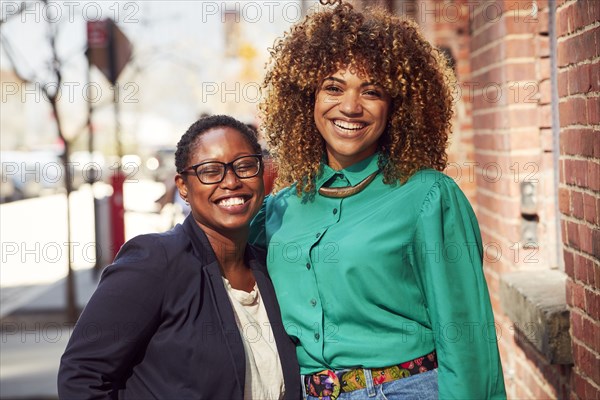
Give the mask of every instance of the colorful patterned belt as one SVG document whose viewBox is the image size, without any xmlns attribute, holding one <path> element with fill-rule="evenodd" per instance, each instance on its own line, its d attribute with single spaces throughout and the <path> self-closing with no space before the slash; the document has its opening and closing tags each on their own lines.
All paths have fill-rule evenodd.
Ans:
<svg viewBox="0 0 600 400">
<path fill-rule="evenodd" d="M 367 386 L 364 371 L 361 367 L 353 369 L 338 371 L 326 370 L 310 375 L 304 376 L 304 382 L 306 386 L 307 395 L 323 399 L 335 400 L 340 394 L 366 388 Z M 394 366 L 382 368 L 376 368 L 370 369 L 374 385 L 378 385 L 425 372 L 437 368 L 437 357 L 435 351 L 426 355 Z"/>
</svg>

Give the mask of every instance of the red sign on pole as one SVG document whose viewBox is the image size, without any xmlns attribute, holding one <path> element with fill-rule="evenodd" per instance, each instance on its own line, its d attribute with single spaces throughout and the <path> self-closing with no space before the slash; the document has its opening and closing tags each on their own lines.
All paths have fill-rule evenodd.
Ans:
<svg viewBox="0 0 600 400">
<path fill-rule="evenodd" d="M 88 46 L 90 49 L 105 48 L 108 46 L 108 25 L 107 20 L 100 20 L 96 21 L 87 21 L 87 30 Z"/>
<path fill-rule="evenodd" d="M 111 245 L 113 250 L 113 258 L 114 258 L 125 241 L 124 215 L 125 216 L 123 193 L 123 185 L 125 181 L 125 176 L 119 169 L 111 178 L 111 182 L 113 189 L 113 194 L 110 198 L 111 237 L 112 241 Z"/>
<path fill-rule="evenodd" d="M 87 21 L 88 48 L 88 56 L 90 64 L 94 65 L 102 71 L 102 72 L 113 85 L 115 84 L 119 75 L 131 58 L 132 54 L 132 46 L 127 38 L 114 22 L 110 19 L 95 21 Z"/>
</svg>

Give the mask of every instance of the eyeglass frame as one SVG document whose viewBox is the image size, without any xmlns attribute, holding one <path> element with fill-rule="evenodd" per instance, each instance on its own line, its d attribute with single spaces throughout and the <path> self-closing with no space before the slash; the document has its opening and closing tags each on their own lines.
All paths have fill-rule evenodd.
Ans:
<svg viewBox="0 0 600 400">
<path fill-rule="evenodd" d="M 255 177 L 259 175 L 263 167 L 263 162 L 261 154 L 248 154 L 236 158 L 229 163 L 225 163 L 218 161 L 207 161 L 192 165 L 186 168 L 179 173 L 182 175 L 189 175 L 192 173 L 196 176 L 200 183 L 207 185 L 217 184 L 222 182 L 225 178 L 227 174 L 228 169 L 231 169 L 236 177 L 239 179 L 247 179 Z M 199 167 L 207 164 L 219 164 L 224 166 L 224 171 L 222 176 L 219 181 L 207 183 L 203 182 L 197 172 Z M 251 176 L 240 177 L 235 169 L 233 165 L 236 161 L 248 157 L 254 157 L 259 160 L 257 173 Z"/>
</svg>

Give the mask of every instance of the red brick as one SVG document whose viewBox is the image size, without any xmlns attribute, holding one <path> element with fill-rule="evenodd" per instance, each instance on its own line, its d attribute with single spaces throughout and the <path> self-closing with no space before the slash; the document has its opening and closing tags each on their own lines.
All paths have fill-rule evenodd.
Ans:
<svg viewBox="0 0 600 400">
<path fill-rule="evenodd" d="M 579 219 L 583 219 L 584 215 L 583 198 L 583 193 L 578 191 L 572 191 L 571 194 L 571 215 Z"/>
<path fill-rule="evenodd" d="M 558 86 L 557 84 L 558 90 L 558 96 L 562 98 L 568 96 L 569 92 L 569 78 L 568 80 L 569 71 L 567 70 L 563 70 L 558 73 L 557 81 L 558 79 Z"/>
<path fill-rule="evenodd" d="M 599 19 L 598 17 L 600 14 L 600 4 L 598 1 L 592 0 L 584 0 L 586 1 L 582 1 L 582 3 L 586 3 L 588 7 L 588 11 L 587 18 L 584 23 L 588 25 Z"/>
<path fill-rule="evenodd" d="M 523 131 L 512 133 L 509 135 L 510 141 L 509 140 L 511 150 L 525 150 L 529 149 L 534 150 L 539 150 L 540 146 L 540 133 L 539 129 L 528 129 L 527 131 Z M 499 147 L 495 147 L 498 149 Z"/>
<path fill-rule="evenodd" d="M 535 36 L 532 35 L 531 37 L 524 37 L 509 39 L 505 40 L 503 44 L 505 51 L 505 55 L 504 59 L 517 58 L 532 58 L 537 55 L 535 49 L 535 42 L 531 39 Z M 499 60 L 503 59 L 501 54 L 498 54 L 498 58 Z M 490 61 L 489 64 L 493 64 Z"/>
<path fill-rule="evenodd" d="M 587 102 L 587 124 L 592 125 L 600 124 L 600 98 L 596 97 L 588 98 L 586 102 Z"/>
<path fill-rule="evenodd" d="M 582 309 L 580 310 L 585 310 L 586 308 L 585 290 L 584 287 L 576 283 L 572 286 L 573 306 Z"/>
<path fill-rule="evenodd" d="M 538 12 L 538 17 L 537 32 L 540 34 L 548 34 L 549 28 L 549 13 L 547 8 L 547 6 L 545 10 L 541 5 L 539 1 L 537 2 L 536 2 L 539 10 L 544 10 Z"/>
<path fill-rule="evenodd" d="M 515 387 L 515 398 L 520 399 L 522 399 L 531 398 L 531 394 L 523 383 L 519 381 L 517 381 Z M 521 376 L 523 375 L 518 375 Z"/>
<path fill-rule="evenodd" d="M 550 59 L 548 58 L 543 58 L 541 59 L 537 59 L 538 69 L 538 77 L 540 81 L 545 80 L 549 80 L 551 77 L 551 66 Z"/>
<path fill-rule="evenodd" d="M 600 74 L 594 72 L 599 70 L 600 66 L 600 60 L 593 63 L 587 64 L 588 68 L 590 72 L 590 79 L 591 91 L 596 92 L 600 90 Z"/>
<path fill-rule="evenodd" d="M 600 163 L 595 162 L 591 160 L 587 162 L 587 169 L 589 188 L 595 191 L 600 191 Z"/>
<path fill-rule="evenodd" d="M 575 155 L 579 155 L 581 152 L 581 148 L 582 136 L 579 129 L 564 129 L 560 135 L 560 150 L 561 154 Z"/>
<path fill-rule="evenodd" d="M 592 349 L 596 350 L 600 350 L 600 323 L 589 318 L 584 318 L 584 342 Z"/>
<path fill-rule="evenodd" d="M 574 254 L 572 252 L 568 251 L 565 250 L 563 253 L 565 269 L 565 273 L 570 277 L 574 279 L 575 275 Z"/>
<path fill-rule="evenodd" d="M 569 29 L 574 25 L 573 20 L 573 11 L 572 4 L 566 7 L 558 10 L 557 15 L 557 30 L 558 38 L 572 32 L 572 29 Z"/>
<path fill-rule="evenodd" d="M 551 104 L 543 104 L 545 105 L 540 105 L 538 108 L 538 119 L 539 127 L 542 128 L 551 128 L 552 126 L 552 109 Z"/>
<path fill-rule="evenodd" d="M 595 56 L 596 50 L 595 35 L 597 35 L 597 29 L 593 29 L 585 32 L 581 32 L 567 38 L 563 41 L 558 43 L 558 62 L 559 66 L 563 66 L 578 63 L 582 61 L 590 59 Z"/>
<path fill-rule="evenodd" d="M 471 63 L 470 65 L 473 71 L 476 71 L 480 69 L 501 61 L 503 60 L 504 49 L 509 50 L 503 42 L 498 42 L 497 44 L 491 47 L 475 56 L 471 58 Z M 531 44 L 532 52 L 533 54 L 533 47 Z"/>
<path fill-rule="evenodd" d="M 580 240 L 579 235 L 578 224 L 568 221 L 567 222 L 568 240 L 568 244 L 572 246 L 577 249 L 580 249 Z"/>
<path fill-rule="evenodd" d="M 566 301 L 568 306 L 573 307 L 574 305 L 574 297 L 573 299 L 574 293 L 574 288 L 575 284 L 573 280 L 569 278 L 566 281 L 566 289 L 565 287 L 566 293 Z M 577 310 L 571 310 L 571 313 L 575 312 Z"/>
<path fill-rule="evenodd" d="M 580 250 L 581 249 L 579 233 L 579 226 L 578 224 L 573 222 L 567 221 L 568 243 L 569 245 L 578 250 Z"/>
<path fill-rule="evenodd" d="M 568 73 L 569 75 L 569 86 L 568 91 L 570 95 L 586 93 L 591 90 L 592 71 L 589 66 L 591 64 L 582 64 L 569 69 Z"/>
<path fill-rule="evenodd" d="M 520 107 L 518 108 L 513 108 L 508 110 L 506 114 L 508 126 L 530 127 L 538 127 L 538 112 L 537 107 Z"/>
<path fill-rule="evenodd" d="M 581 312 L 577 310 L 573 310 L 570 315 L 571 315 L 571 335 L 575 338 L 579 339 L 583 338 L 584 327 L 583 316 Z M 573 355 L 575 359 L 575 352 L 578 351 L 578 346 L 574 345 L 574 353 Z"/>
<path fill-rule="evenodd" d="M 586 124 L 587 119 L 586 114 L 586 99 L 582 98 L 571 98 L 564 102 L 559 103 L 560 123 L 562 128 L 571 125 L 577 125 Z"/>
<path fill-rule="evenodd" d="M 530 81 L 537 82 L 535 67 L 535 64 L 531 63 L 506 63 L 505 68 L 506 80 L 510 82 L 515 81 Z"/>
<path fill-rule="evenodd" d="M 540 130 L 541 141 L 542 147 L 542 151 L 547 152 L 545 153 L 551 154 L 554 150 L 554 139 L 552 129 L 542 128 Z"/>
<path fill-rule="evenodd" d="M 489 129 L 502 126 L 502 114 L 499 112 L 488 112 L 484 113 L 473 115 L 473 128 L 477 131 L 485 129 Z"/>
<path fill-rule="evenodd" d="M 595 262 L 590 261 L 589 268 L 592 271 L 588 273 L 589 276 L 593 276 L 593 285 L 596 289 L 600 287 L 600 265 Z"/>
<path fill-rule="evenodd" d="M 547 79 L 542 81 L 539 84 L 539 100 L 540 104 L 550 104 L 552 99 L 551 96 L 552 96 L 551 87 L 551 80 Z"/>
<path fill-rule="evenodd" d="M 578 131 L 581 138 L 581 150 L 576 154 L 586 157 L 593 157 L 596 150 L 596 147 L 600 147 L 600 135 L 591 129 L 582 129 Z"/>
<path fill-rule="evenodd" d="M 515 34 L 536 33 L 538 29 L 537 28 L 537 21 L 530 16 L 532 15 L 517 15 L 513 13 L 505 14 L 504 18 L 506 33 L 509 34 Z M 529 2 L 529 10 L 531 10 L 531 2 Z"/>
<path fill-rule="evenodd" d="M 584 224 L 580 224 L 578 228 L 579 232 L 580 240 L 581 250 L 588 254 L 593 254 L 593 230 Z"/>
<path fill-rule="evenodd" d="M 590 290 L 586 290 L 585 293 L 587 308 L 587 314 L 595 320 L 598 321 L 600 320 L 600 294 L 594 292 Z M 597 349 L 600 351 L 600 348 Z"/>
<path fill-rule="evenodd" d="M 557 65 L 559 68 L 568 66 L 571 62 L 570 49 L 567 45 L 565 41 L 561 42 L 557 42 Z"/>
<path fill-rule="evenodd" d="M 540 57 L 549 57 L 550 55 L 549 46 L 550 42 L 549 40 L 549 36 L 547 36 L 537 35 L 535 39 L 536 43 L 537 56 Z"/>
<path fill-rule="evenodd" d="M 587 387 L 589 384 L 582 376 L 576 373 L 573 376 L 573 384 L 574 388 L 573 389 L 579 400 L 580 399 L 586 399 L 584 400 L 590 399 L 587 394 L 588 390 L 587 391 Z M 574 351 L 575 353 L 575 349 L 573 349 Z"/>
<path fill-rule="evenodd" d="M 596 228 L 591 232 L 592 238 L 592 251 L 591 253 L 595 258 L 600 259 L 600 229 Z"/>
<path fill-rule="evenodd" d="M 598 224 L 597 219 L 598 216 L 596 207 L 597 199 L 593 196 L 584 192 L 583 197 L 584 219 L 591 224 Z"/>
<path fill-rule="evenodd" d="M 568 184 L 576 185 L 580 187 L 586 187 L 588 180 L 588 162 L 581 160 L 566 159 L 564 164 L 565 168 L 565 179 Z"/>
<path fill-rule="evenodd" d="M 584 374 L 593 380 L 593 381 L 600 382 L 600 358 L 596 357 L 585 347 L 578 344 L 574 343 L 574 350 L 577 346 L 577 358 L 573 358 L 576 364 Z"/>
<path fill-rule="evenodd" d="M 585 258 L 579 255 L 574 255 L 574 276 L 575 280 L 587 284 L 588 280 L 586 260 Z"/>
<path fill-rule="evenodd" d="M 570 192 L 568 189 L 564 188 L 559 188 L 559 206 L 560 212 L 566 215 L 571 215 L 571 199 Z"/>
<path fill-rule="evenodd" d="M 586 384 L 586 399 L 596 399 L 596 400 L 600 399 L 600 390 L 597 389 L 597 386 L 595 387 L 589 383 L 587 381 Z"/>
<path fill-rule="evenodd" d="M 483 30 L 479 32 L 479 34 L 472 37 L 472 49 L 474 50 L 478 49 L 503 37 L 506 33 L 504 27 L 499 18 L 497 18 L 491 13 L 495 12 L 491 8 L 490 13 L 487 17 L 484 13 L 477 13 L 474 17 L 472 24 L 472 31 L 479 29 L 478 25 L 485 26 Z"/>
</svg>

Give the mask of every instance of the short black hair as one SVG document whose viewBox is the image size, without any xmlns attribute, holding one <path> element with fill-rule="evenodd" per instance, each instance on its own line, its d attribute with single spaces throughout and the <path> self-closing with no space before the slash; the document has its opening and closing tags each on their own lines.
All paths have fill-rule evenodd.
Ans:
<svg viewBox="0 0 600 400">
<path fill-rule="evenodd" d="M 178 142 L 175 154 L 175 164 L 177 172 L 181 173 L 188 165 L 191 149 L 201 135 L 206 132 L 214 128 L 221 127 L 229 127 L 238 131 L 246 138 L 256 154 L 261 154 L 261 147 L 258 142 L 257 133 L 249 128 L 247 124 L 243 123 L 232 117 L 227 115 L 214 115 L 201 118 L 190 126 Z"/>
</svg>

